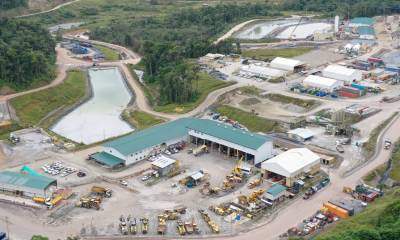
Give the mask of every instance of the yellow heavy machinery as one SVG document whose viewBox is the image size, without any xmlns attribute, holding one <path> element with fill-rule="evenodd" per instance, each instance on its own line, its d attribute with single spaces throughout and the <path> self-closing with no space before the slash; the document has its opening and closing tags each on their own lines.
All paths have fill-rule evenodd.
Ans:
<svg viewBox="0 0 400 240">
<path fill-rule="evenodd" d="M 166 220 L 177 220 L 181 217 L 179 217 L 179 213 L 177 211 L 171 210 L 164 210 L 164 215 L 166 218 Z"/>
<path fill-rule="evenodd" d="M 205 145 L 203 145 L 198 147 L 194 149 L 193 150 L 193 154 L 194 156 L 198 156 L 203 153 L 207 153 L 208 151 L 208 147 Z"/>
<path fill-rule="evenodd" d="M 351 187 L 348 187 L 344 186 L 342 191 L 345 193 L 350 194 L 354 191 L 353 190 Z"/>
<path fill-rule="evenodd" d="M 93 186 L 91 190 L 92 194 L 94 194 L 98 195 L 102 197 L 110 198 L 112 195 L 112 190 L 104 187 L 98 186 Z"/>
<path fill-rule="evenodd" d="M 224 180 L 223 183 L 222 190 L 226 191 L 229 190 L 234 189 L 235 186 L 234 186 L 233 182 L 227 181 L 229 180 Z"/>
<path fill-rule="evenodd" d="M 210 182 L 206 182 L 200 190 L 199 189 L 200 193 L 201 193 L 205 195 L 214 195 L 218 194 L 221 190 L 221 188 L 217 187 L 211 187 L 210 184 L 211 186 Z"/>
<path fill-rule="evenodd" d="M 262 184 L 263 180 L 261 177 L 260 178 L 253 181 L 249 183 L 248 188 L 251 189 L 252 189 Z"/>
<path fill-rule="evenodd" d="M 46 201 L 45 204 L 49 210 L 50 209 L 51 209 L 60 203 L 62 200 L 63 199 L 61 195 L 55 195 L 50 201 Z"/>
<path fill-rule="evenodd" d="M 218 224 L 211 220 L 211 219 L 208 214 L 205 210 L 200 209 L 199 212 L 202 216 L 204 220 L 209 226 L 213 232 L 214 233 L 219 233 L 219 228 Z"/>
<path fill-rule="evenodd" d="M 216 206 L 210 206 L 209 209 L 218 215 L 223 216 L 227 215 L 226 214 L 226 212 L 224 208 Z"/>
<path fill-rule="evenodd" d="M 45 198 L 41 197 L 33 197 L 32 199 L 35 203 L 44 204 L 45 204 L 46 200 Z"/>
<path fill-rule="evenodd" d="M 171 177 L 169 178 L 179 175 L 181 172 L 180 166 L 180 162 L 178 159 L 175 163 L 174 169 L 172 169 L 168 175 L 168 177 Z"/>
<path fill-rule="evenodd" d="M 186 230 L 184 224 L 181 220 L 178 220 L 177 223 L 177 228 L 178 232 L 180 235 L 184 235 L 186 234 Z"/>
<path fill-rule="evenodd" d="M 193 224 L 193 220 L 192 222 L 185 222 L 184 226 L 185 226 L 186 233 L 191 234 L 193 234 L 194 230 Z"/>
<path fill-rule="evenodd" d="M 83 197 L 77 202 L 76 206 L 78 207 L 85 208 L 89 208 L 87 209 L 93 208 L 97 210 L 99 210 L 100 209 L 101 199 L 100 197 Z"/>
<path fill-rule="evenodd" d="M 157 229 L 157 233 L 161 235 L 164 235 L 167 229 L 166 223 L 167 217 L 165 214 L 161 214 L 163 215 L 159 215 L 158 218 L 159 224 Z"/>
<path fill-rule="evenodd" d="M 261 189 L 260 190 L 254 191 L 252 192 L 248 198 L 248 199 L 250 203 L 258 201 L 261 196 L 265 193 L 265 190 Z"/>
<path fill-rule="evenodd" d="M 233 168 L 232 172 L 234 175 L 242 177 L 242 171 L 241 169 L 242 163 L 244 156 L 242 156 L 236 163 L 235 167 Z"/>
</svg>

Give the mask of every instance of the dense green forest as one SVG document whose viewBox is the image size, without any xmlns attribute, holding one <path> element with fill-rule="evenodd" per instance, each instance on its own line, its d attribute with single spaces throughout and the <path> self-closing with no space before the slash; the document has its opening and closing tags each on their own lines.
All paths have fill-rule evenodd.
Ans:
<svg viewBox="0 0 400 240">
<path fill-rule="evenodd" d="M 14 8 L 21 6 L 26 6 L 27 4 L 27 0 L 0 0 L 0 10 L 2 10 Z"/>
<path fill-rule="evenodd" d="M 400 6 L 398 0 L 283 0 L 280 5 L 279 9 L 284 10 L 307 11 L 321 12 L 328 14 L 337 14 L 343 17 L 372 16 L 383 14 L 389 14 L 393 12 L 400 12 Z"/>
<path fill-rule="evenodd" d="M 230 53 L 235 52 L 231 40 L 221 42 L 216 45 L 212 44 L 215 36 L 226 30 L 231 24 L 253 16 L 265 16 L 275 14 L 267 9 L 266 4 L 250 4 L 246 5 L 229 4 L 213 7 L 207 7 L 179 10 L 166 16 L 155 16 L 112 23 L 108 26 L 95 28 L 92 32 L 92 37 L 98 39 L 128 46 L 142 54 L 146 75 L 145 80 L 150 83 L 160 83 L 160 95 L 158 104 L 183 103 L 195 100 L 198 95 L 195 88 L 196 84 L 191 83 L 197 79 L 197 70 L 192 64 L 188 64 L 186 59 L 199 57 L 209 52 Z"/>
<path fill-rule="evenodd" d="M 389 193 L 382 198 L 371 204 L 361 213 L 349 219 L 342 220 L 334 227 L 329 230 L 321 236 L 316 238 L 318 240 L 396 240 L 400 239 L 400 188 Z"/>
<path fill-rule="evenodd" d="M 55 43 L 46 29 L 40 27 L 39 25 L 23 21 L 7 19 L 0 19 L 0 86 L 8 86 L 17 90 L 29 87 L 36 83 L 50 81 L 54 76 L 55 50 Z"/>
</svg>

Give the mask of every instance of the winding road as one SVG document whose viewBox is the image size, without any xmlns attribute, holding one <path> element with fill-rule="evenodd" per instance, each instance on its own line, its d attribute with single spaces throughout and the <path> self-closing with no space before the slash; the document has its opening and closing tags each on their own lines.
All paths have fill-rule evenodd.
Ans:
<svg viewBox="0 0 400 240">
<path fill-rule="evenodd" d="M 73 1 L 66 2 L 58 5 L 51 9 L 38 12 L 16 16 L 16 18 L 21 18 L 33 16 L 43 14 L 52 12 L 57 10 L 61 8 L 80 1 L 82 0 L 71 0 Z"/>
</svg>

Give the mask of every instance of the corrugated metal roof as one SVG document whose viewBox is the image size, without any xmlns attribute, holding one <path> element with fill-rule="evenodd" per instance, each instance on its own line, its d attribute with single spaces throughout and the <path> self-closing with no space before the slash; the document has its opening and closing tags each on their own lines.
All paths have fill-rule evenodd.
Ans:
<svg viewBox="0 0 400 240">
<path fill-rule="evenodd" d="M 357 24 L 372 25 L 374 24 L 374 20 L 372 18 L 366 17 L 359 17 L 352 19 L 350 23 L 353 24 Z"/>
<path fill-rule="evenodd" d="M 104 152 L 100 152 L 93 155 L 91 156 L 97 161 L 106 165 L 110 167 L 114 167 L 125 162 L 124 160 L 117 157 L 108 153 Z"/>
<path fill-rule="evenodd" d="M 47 188 L 50 184 L 57 183 L 55 179 L 43 176 L 35 176 L 27 174 L 23 174 L 16 172 L 6 171 L 2 171 L 4 172 L 0 172 L 0 183 L 17 186 L 23 187 L 32 188 L 43 190 Z"/>
<path fill-rule="evenodd" d="M 193 121 L 189 123 L 187 127 L 194 130 L 217 138 L 233 143 L 237 144 L 241 146 L 256 150 L 260 147 L 265 143 L 272 140 L 268 137 L 257 134 L 230 126 L 225 124 L 216 122 L 211 120 L 203 119 L 199 121 Z"/>
<path fill-rule="evenodd" d="M 164 168 L 172 164 L 175 164 L 176 160 L 170 158 L 163 155 L 160 155 L 156 160 L 152 162 L 152 166 L 153 165 L 162 169 L 163 168 Z"/>
<path fill-rule="evenodd" d="M 328 72 L 336 74 L 340 74 L 350 76 L 355 72 L 359 70 L 353 69 L 351 69 L 343 66 L 337 65 L 329 65 L 322 71 L 324 75 L 324 72 Z"/>
<path fill-rule="evenodd" d="M 337 84 L 338 86 L 338 80 L 323 77 L 314 75 L 309 75 L 303 80 L 303 84 L 309 85 L 316 86 L 323 88 L 328 88 L 335 87 Z"/>
<path fill-rule="evenodd" d="M 236 144 L 256 150 L 267 141 L 272 141 L 269 137 L 264 136 L 246 131 L 210 120 L 193 118 L 182 118 L 177 120 L 159 125 L 137 132 L 135 132 L 107 143 L 103 146 L 114 148 L 122 154 L 124 155 L 128 155 L 173 139 L 181 138 L 187 136 L 188 129 L 192 129 Z"/>
<path fill-rule="evenodd" d="M 286 191 L 287 188 L 284 186 L 280 184 L 274 184 L 272 187 L 267 190 L 267 193 L 273 196 L 274 197 L 278 195 L 284 191 Z"/>
<path fill-rule="evenodd" d="M 187 130 L 185 126 L 191 121 L 195 121 L 191 118 L 184 118 L 174 121 L 162 124 L 140 131 L 132 133 L 128 135 L 109 142 L 103 145 L 106 147 L 110 147 L 115 149 L 124 155 L 128 155 L 150 147 L 154 146 L 172 139 L 176 139 L 184 136 L 187 134 Z"/>
<path fill-rule="evenodd" d="M 375 35 L 375 32 L 373 28 L 368 26 L 361 26 L 357 28 L 357 30 L 358 34 L 363 35 Z"/>
</svg>

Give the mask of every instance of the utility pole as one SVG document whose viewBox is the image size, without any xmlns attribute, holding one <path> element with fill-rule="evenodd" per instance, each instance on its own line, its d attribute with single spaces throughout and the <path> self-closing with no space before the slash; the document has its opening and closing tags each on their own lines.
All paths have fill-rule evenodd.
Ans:
<svg viewBox="0 0 400 240">
<path fill-rule="evenodd" d="M 4 219 L 0 219 L 5 222 L 6 226 L 6 233 L 9 240 L 10 238 L 9 224 L 12 222 L 9 222 L 8 216 L 5 216 Z"/>
</svg>

